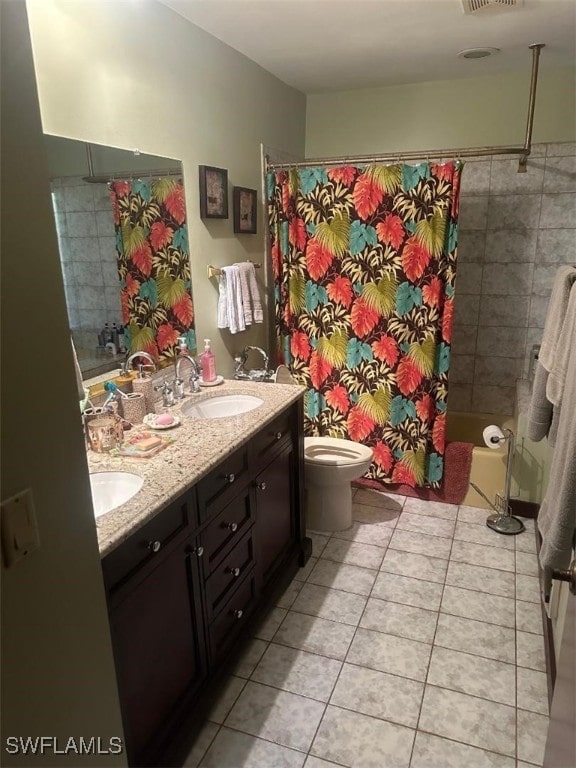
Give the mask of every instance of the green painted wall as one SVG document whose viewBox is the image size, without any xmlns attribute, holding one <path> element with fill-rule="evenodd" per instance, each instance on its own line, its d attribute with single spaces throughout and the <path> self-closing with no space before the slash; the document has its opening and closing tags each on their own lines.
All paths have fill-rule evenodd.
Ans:
<svg viewBox="0 0 576 768">
<path fill-rule="evenodd" d="M 307 107 L 306 151 L 307 157 L 371 153 L 384 153 L 426 149 L 474 147 L 488 145 L 522 145 L 525 138 L 531 64 L 531 58 L 528 54 L 525 73 L 411 84 L 399 86 L 339 91 L 308 96 Z M 541 60 L 534 127 L 533 142 L 562 142 L 576 140 L 576 69 L 547 70 L 544 49 Z"/>
</svg>

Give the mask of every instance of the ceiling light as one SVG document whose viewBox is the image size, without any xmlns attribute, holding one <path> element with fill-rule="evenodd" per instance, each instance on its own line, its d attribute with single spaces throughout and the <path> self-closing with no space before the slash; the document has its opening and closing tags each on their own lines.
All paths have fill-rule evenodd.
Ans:
<svg viewBox="0 0 576 768">
<path fill-rule="evenodd" d="M 500 52 L 500 48 L 488 47 L 479 47 L 477 48 L 466 49 L 461 51 L 456 54 L 460 57 L 468 59 L 476 59 L 485 58 Z"/>
</svg>

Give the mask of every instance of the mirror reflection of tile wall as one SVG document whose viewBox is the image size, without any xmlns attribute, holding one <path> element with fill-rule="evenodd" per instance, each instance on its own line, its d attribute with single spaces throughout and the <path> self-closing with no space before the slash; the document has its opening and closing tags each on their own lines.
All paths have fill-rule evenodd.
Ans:
<svg viewBox="0 0 576 768">
<path fill-rule="evenodd" d="M 112 208 L 107 183 L 97 184 L 85 182 L 82 177 L 68 176 L 52 179 L 52 200 L 55 214 L 70 326 L 76 347 L 80 349 L 94 349 L 98 343 L 97 335 L 106 322 L 121 324 L 121 307 L 115 243 L 115 234 Z"/>
</svg>

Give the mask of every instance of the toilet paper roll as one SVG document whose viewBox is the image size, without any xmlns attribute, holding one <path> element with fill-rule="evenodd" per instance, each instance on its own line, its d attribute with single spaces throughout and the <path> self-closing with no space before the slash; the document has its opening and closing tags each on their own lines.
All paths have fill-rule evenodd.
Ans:
<svg viewBox="0 0 576 768">
<path fill-rule="evenodd" d="M 492 449 L 496 449 L 500 447 L 505 438 L 505 436 L 501 429 L 496 425 L 488 425 L 483 431 L 483 438 L 486 446 Z"/>
</svg>

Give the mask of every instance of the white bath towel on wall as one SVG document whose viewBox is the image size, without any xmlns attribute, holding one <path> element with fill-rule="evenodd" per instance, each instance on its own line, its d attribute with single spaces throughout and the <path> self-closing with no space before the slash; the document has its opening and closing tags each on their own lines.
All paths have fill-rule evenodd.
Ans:
<svg viewBox="0 0 576 768">
<path fill-rule="evenodd" d="M 218 327 L 223 328 L 227 327 L 230 331 L 233 334 L 246 330 L 240 280 L 240 269 L 235 265 L 222 267 L 222 273 L 219 285 Z"/>
<path fill-rule="evenodd" d="M 528 416 L 528 437 L 537 442 L 547 435 L 552 445 L 554 444 L 558 425 L 559 413 L 567 366 L 567 357 L 576 317 L 576 305 L 571 302 L 571 289 L 576 280 L 576 269 L 570 266 L 562 266 L 556 273 L 544 328 L 538 363 L 532 389 L 532 396 Z"/>
<path fill-rule="evenodd" d="M 547 492 L 539 510 L 538 524 L 543 540 L 539 555 L 544 574 L 544 593 L 549 594 L 553 569 L 565 569 L 569 564 L 575 542 L 576 524 L 576 339 L 576 326 L 569 342 L 570 350 L 566 369 L 565 386 L 560 407 L 557 436 L 553 454 Z M 576 287 L 572 291 L 576 296 Z"/>
<path fill-rule="evenodd" d="M 244 319 L 247 326 L 253 323 L 263 323 L 263 314 L 254 265 L 252 262 L 242 262 L 235 265 L 239 268 L 240 274 L 240 282 L 244 315 Z"/>
</svg>

